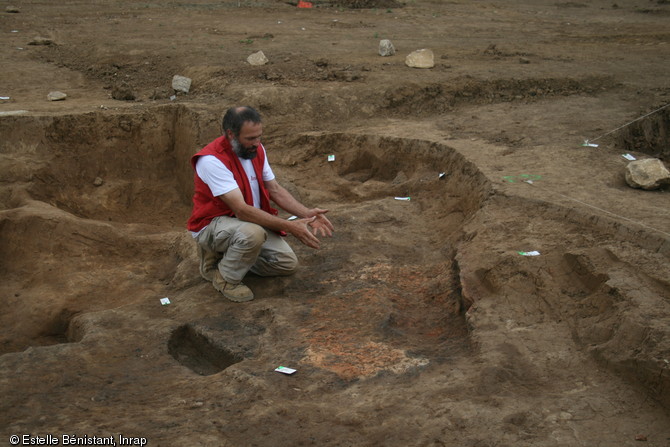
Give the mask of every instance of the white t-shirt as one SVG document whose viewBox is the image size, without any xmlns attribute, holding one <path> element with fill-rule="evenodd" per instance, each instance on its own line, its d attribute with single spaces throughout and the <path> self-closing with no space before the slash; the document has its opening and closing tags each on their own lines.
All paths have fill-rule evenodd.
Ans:
<svg viewBox="0 0 670 447">
<path fill-rule="evenodd" d="M 239 187 L 232 173 L 222 162 L 212 155 L 205 155 L 198 158 L 196 162 L 196 170 L 197 174 L 208 186 L 215 197 L 225 194 Z M 251 187 L 254 204 L 255 208 L 260 208 L 260 193 L 259 184 L 253 166 L 252 160 L 238 158 L 245 171 Z M 262 181 L 272 181 L 275 177 L 271 169 L 263 146 L 261 144 L 258 151 L 263 150 L 265 157 L 262 173 Z M 190 233 L 195 239 L 206 227 L 199 231 Z"/>
<path fill-rule="evenodd" d="M 215 198 L 239 188 L 232 172 L 218 159 L 212 155 L 205 155 L 198 158 L 196 162 L 196 170 L 197 174 L 208 186 Z M 260 208 L 260 192 L 259 183 L 254 170 L 252 160 L 244 159 L 238 157 L 249 181 L 252 191 L 253 203 L 256 208 Z M 262 181 L 269 181 L 274 179 L 275 177 L 268 161 L 266 152 L 262 173 Z M 265 152 L 264 148 L 261 144 L 258 149 Z"/>
</svg>

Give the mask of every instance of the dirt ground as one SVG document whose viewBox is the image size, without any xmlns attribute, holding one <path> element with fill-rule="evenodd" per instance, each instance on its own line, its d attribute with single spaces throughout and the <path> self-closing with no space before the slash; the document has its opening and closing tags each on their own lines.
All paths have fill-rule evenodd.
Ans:
<svg viewBox="0 0 670 447">
<path fill-rule="evenodd" d="M 32 443 L 59 445 L 147 440 L 149 446 L 670 446 L 670 193 L 631 189 L 624 181 L 625 155 L 670 159 L 670 1 L 665 0 L 507 0 L 315 1 L 310 9 L 286 1 L 214 1 L 3 0 L 0 11 L 0 97 L 0 141 L 0 445 Z M 285 279 L 246 277 L 257 298 L 241 305 L 226 300 L 199 276 L 194 243 L 185 230 L 193 184 L 188 158 L 219 134 L 219 121 L 228 106 L 252 104 L 263 114 L 267 153 L 280 182 L 307 205 L 327 208 L 337 231 L 317 252 L 288 239 L 302 262 L 298 273 Z M 421 47 L 435 52 L 434 68 L 407 68 L 404 57 Z M 193 79 L 188 95 L 171 89 L 174 74 Z M 380 39 L 391 39 L 397 54 L 385 58 L 377 54 Z M 270 63 L 252 67 L 245 58 L 262 49 Z M 65 101 L 47 101 L 52 90 L 67 93 Z M 290 376 L 273 371 L 280 365 L 298 370 Z"/>
</svg>

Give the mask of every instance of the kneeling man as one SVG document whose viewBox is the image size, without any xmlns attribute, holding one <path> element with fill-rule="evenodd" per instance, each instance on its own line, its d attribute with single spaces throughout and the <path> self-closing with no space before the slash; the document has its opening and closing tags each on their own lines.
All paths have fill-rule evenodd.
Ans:
<svg viewBox="0 0 670 447">
<path fill-rule="evenodd" d="M 248 271 L 263 276 L 290 275 L 296 270 L 298 263 L 296 255 L 283 237 L 290 233 L 308 247 L 319 249 L 320 242 L 317 236 L 332 236 L 333 225 L 324 214 L 329 210 L 305 207 L 277 182 L 267 159 L 265 148 L 261 145 L 262 125 L 260 114 L 250 106 L 230 108 L 224 116 L 222 126 L 224 134 L 206 146 L 192 157 L 191 163 L 195 171 L 194 182 L 193 210 L 186 226 L 198 243 L 201 275 L 230 301 L 241 302 L 253 300 L 253 292 L 241 282 Z M 300 218 L 290 221 L 277 217 L 278 211 L 270 206 L 271 200 L 285 211 Z"/>
</svg>

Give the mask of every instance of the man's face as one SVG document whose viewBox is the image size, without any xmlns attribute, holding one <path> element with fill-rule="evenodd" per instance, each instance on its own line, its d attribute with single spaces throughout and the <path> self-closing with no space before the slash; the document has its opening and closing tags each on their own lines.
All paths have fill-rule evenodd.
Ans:
<svg viewBox="0 0 670 447">
<path fill-rule="evenodd" d="M 228 131 L 228 138 L 231 144 L 233 150 L 240 158 L 249 159 L 255 158 L 257 154 L 257 149 L 260 143 L 262 134 L 262 124 L 248 121 L 243 124 L 238 137 L 233 134 L 232 131 Z"/>
</svg>

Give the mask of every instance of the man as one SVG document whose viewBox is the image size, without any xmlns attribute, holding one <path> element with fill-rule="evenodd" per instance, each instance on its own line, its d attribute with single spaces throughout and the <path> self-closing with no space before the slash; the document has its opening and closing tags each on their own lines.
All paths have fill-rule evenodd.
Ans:
<svg viewBox="0 0 670 447">
<path fill-rule="evenodd" d="M 201 275 L 226 297 L 235 302 L 251 301 L 254 297 L 253 292 L 241 281 L 248 271 L 264 276 L 290 275 L 297 269 L 297 256 L 282 237 L 289 233 L 309 247 L 319 249 L 320 242 L 317 236 L 332 236 L 333 226 L 324 214 L 329 210 L 305 207 L 277 182 L 267 159 L 265 149 L 261 143 L 262 129 L 261 116 L 252 107 L 234 107 L 226 112 L 222 125 L 224 135 L 213 141 L 192 157 L 191 163 L 195 171 L 194 207 L 187 225 L 198 245 Z M 289 213 L 298 216 L 297 220 L 289 221 L 277 217 L 278 212 L 270 204 L 270 200 Z"/>
</svg>

